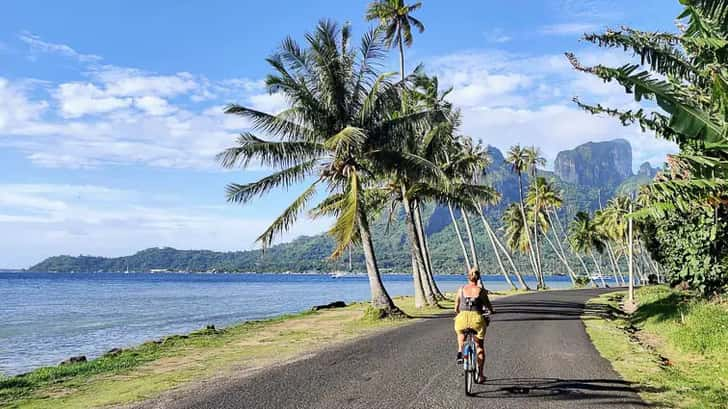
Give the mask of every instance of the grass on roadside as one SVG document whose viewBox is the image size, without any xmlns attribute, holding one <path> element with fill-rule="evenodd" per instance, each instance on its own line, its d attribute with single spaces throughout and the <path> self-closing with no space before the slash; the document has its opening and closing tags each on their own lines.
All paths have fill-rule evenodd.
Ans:
<svg viewBox="0 0 728 409">
<path fill-rule="evenodd" d="M 636 295 L 639 307 L 632 316 L 617 316 L 585 317 L 584 321 L 588 332 L 599 352 L 608 359 L 624 379 L 634 383 L 643 398 L 658 407 L 673 408 L 728 408 L 728 305 L 694 298 L 689 295 L 663 286 L 638 288 Z M 623 297 L 623 292 L 604 295 L 591 301 L 592 304 L 605 304 L 617 308 Z"/>
<path fill-rule="evenodd" d="M 0 407 L 39 408 L 84 408 L 128 403 L 156 396 L 163 391 L 179 387 L 189 382 L 229 374 L 255 370 L 275 363 L 297 358 L 322 347 L 372 333 L 381 329 L 405 324 L 413 320 L 401 319 L 372 320 L 366 317 L 368 303 L 357 303 L 344 308 L 286 315 L 266 320 L 252 321 L 220 329 L 205 329 L 185 335 L 170 336 L 82 363 L 42 368 L 21 376 L 0 378 Z M 394 301 L 405 313 L 414 318 L 452 311 L 452 301 L 442 301 L 440 307 L 415 308 L 412 297 L 398 297 Z"/>
</svg>

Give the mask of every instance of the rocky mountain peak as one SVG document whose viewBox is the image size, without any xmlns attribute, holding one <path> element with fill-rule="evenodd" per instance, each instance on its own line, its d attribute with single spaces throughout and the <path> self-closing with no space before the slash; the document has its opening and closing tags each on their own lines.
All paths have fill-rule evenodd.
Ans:
<svg viewBox="0 0 728 409">
<path fill-rule="evenodd" d="M 644 162 L 640 167 L 638 171 L 637 176 L 641 176 L 650 178 L 650 179 L 654 178 L 659 170 L 659 168 L 653 168 L 649 162 Z"/>
<path fill-rule="evenodd" d="M 615 187 L 632 175 L 632 151 L 630 143 L 623 139 L 616 139 L 611 141 L 601 142 L 590 142 L 580 145 L 573 149 L 559 152 L 554 163 L 554 173 L 565 182 L 584 186 L 597 187 Z"/>
</svg>

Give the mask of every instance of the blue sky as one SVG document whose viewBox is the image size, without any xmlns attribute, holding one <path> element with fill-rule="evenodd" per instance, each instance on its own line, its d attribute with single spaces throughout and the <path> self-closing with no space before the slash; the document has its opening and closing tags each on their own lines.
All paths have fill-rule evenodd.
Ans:
<svg viewBox="0 0 728 409">
<path fill-rule="evenodd" d="M 225 183 L 249 181 L 267 174 L 265 169 L 221 171 L 212 156 L 231 143 L 237 133 L 248 128 L 245 121 L 221 114 L 222 106 L 234 101 L 276 113 L 286 104 L 280 96 L 268 94 L 260 82 L 269 71 L 264 60 L 288 34 L 300 39 L 321 17 L 350 22 L 359 33 L 369 25 L 362 19 L 367 1 L 143 1 L 119 0 L 99 2 L 8 0 L 0 17 L 0 267 L 25 267 L 53 254 L 124 256 L 147 246 L 233 250 L 253 248 L 255 238 L 296 192 L 278 192 L 245 207 L 228 205 L 224 199 Z M 503 149 L 514 143 L 537 144 L 551 161 L 559 151 L 590 140 L 629 139 L 635 151 L 635 168 L 646 160 L 658 165 L 674 146 L 609 120 L 591 117 L 576 109 L 570 100 L 575 94 L 588 101 L 624 105 L 633 104 L 617 86 L 608 86 L 570 70 L 562 52 L 575 51 L 585 62 L 618 64 L 630 60 L 623 52 L 602 50 L 578 40 L 582 32 L 627 25 L 647 30 L 674 30 L 674 18 L 680 13 L 677 1 L 550 0 L 474 1 L 451 2 L 427 0 L 417 15 L 428 28 L 407 52 L 409 69 L 421 62 L 445 84 L 456 87 L 450 99 L 464 110 L 463 132 Z M 326 221 L 303 221 L 281 240 L 326 230 Z M 395 53 L 389 62 L 396 71 Z"/>
</svg>

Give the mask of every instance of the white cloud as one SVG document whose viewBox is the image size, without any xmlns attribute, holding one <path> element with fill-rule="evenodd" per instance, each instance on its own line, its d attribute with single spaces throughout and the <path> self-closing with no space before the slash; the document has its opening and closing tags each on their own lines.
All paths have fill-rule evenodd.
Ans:
<svg viewBox="0 0 728 409">
<path fill-rule="evenodd" d="M 588 32 L 592 32 L 598 29 L 598 27 L 596 24 L 584 23 L 560 23 L 558 24 L 548 25 L 542 28 L 541 31 L 543 34 L 552 35 L 580 35 Z"/>
<path fill-rule="evenodd" d="M 46 257 L 61 254 L 90 254 L 106 256 L 127 255 L 145 247 L 167 246 L 190 249 L 237 250 L 254 248 L 256 236 L 266 228 L 270 220 L 241 216 L 230 206 L 179 207 L 180 198 L 154 198 L 140 192 L 93 185 L 5 184 L 0 186 L 0 246 L 3 250 L 2 267 L 26 267 Z M 288 240 L 299 235 L 320 233 L 329 221 L 325 220 L 312 223 L 301 220 L 282 240 Z"/>
<path fill-rule="evenodd" d="M 140 109 L 151 115 L 157 116 L 170 114 L 174 112 L 178 109 L 170 105 L 166 100 L 159 97 L 153 96 L 142 96 L 144 97 L 134 98 L 134 105 Z"/>
<path fill-rule="evenodd" d="M 90 114 L 106 113 L 131 106 L 133 100 L 130 98 L 122 98 L 111 96 L 91 83 L 66 83 L 60 84 L 54 96 L 58 100 L 62 114 L 66 118 L 76 118 Z"/>
<path fill-rule="evenodd" d="M 455 86 L 449 99 L 462 109 L 462 132 L 504 150 L 516 143 L 540 146 L 550 161 L 561 151 L 589 141 L 601 141 L 624 137 L 632 143 L 635 168 L 647 159 L 655 165 L 662 163 L 666 153 L 677 151 L 675 145 L 640 132 L 639 128 L 626 128 L 612 118 L 596 117 L 583 112 L 571 100 L 573 96 L 579 96 L 585 101 L 611 106 L 632 108 L 636 106 L 632 96 L 625 94 L 623 88 L 613 84 L 606 84 L 588 75 L 574 71 L 562 55 L 525 56 L 498 51 L 458 53 L 433 60 L 434 71 L 439 77 L 443 88 Z M 584 51 L 579 54 L 585 64 L 621 65 L 628 59 L 624 54 L 613 51 Z"/>
<path fill-rule="evenodd" d="M 249 97 L 249 100 L 253 108 L 264 112 L 276 114 L 287 108 L 288 104 L 283 94 L 279 93 L 270 94 L 266 93 L 261 94 L 256 94 Z"/>
<path fill-rule="evenodd" d="M 87 63 L 99 61 L 103 59 L 97 55 L 80 53 L 68 45 L 48 42 L 41 40 L 40 37 L 28 32 L 24 32 L 19 35 L 19 39 L 30 46 L 32 50 L 38 52 L 58 54 L 66 57 L 70 57 L 76 59 L 81 62 Z"/>
<path fill-rule="evenodd" d="M 92 77 L 104 85 L 105 92 L 109 95 L 114 96 L 143 96 L 150 95 L 168 97 L 184 94 L 192 91 L 200 87 L 197 79 L 189 73 L 183 72 L 172 75 L 156 75 L 147 73 L 137 69 L 125 68 L 108 65 L 93 69 L 90 73 Z"/>
<path fill-rule="evenodd" d="M 48 108 L 48 104 L 44 101 L 36 102 L 31 100 L 26 94 L 22 86 L 17 86 L 10 83 L 7 79 L 0 77 L 0 133 L 12 133 L 16 132 L 18 128 L 31 121 L 39 119 L 42 113 Z"/>
</svg>

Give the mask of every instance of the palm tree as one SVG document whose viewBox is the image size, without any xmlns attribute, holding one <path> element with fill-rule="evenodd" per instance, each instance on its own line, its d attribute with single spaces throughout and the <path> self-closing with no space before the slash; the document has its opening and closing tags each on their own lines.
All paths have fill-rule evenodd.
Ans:
<svg viewBox="0 0 728 409">
<path fill-rule="evenodd" d="M 520 275 L 510 255 L 500 242 L 500 241 L 487 220 L 483 211 L 481 203 L 478 207 L 480 217 L 489 240 L 493 249 L 496 260 L 503 275 L 506 281 L 513 290 L 517 288 L 510 278 L 509 274 L 504 265 L 500 255 L 501 251 L 505 254 L 523 289 L 528 289 L 528 287 Z"/>
<path fill-rule="evenodd" d="M 527 199 L 527 205 L 533 212 L 534 216 L 533 223 L 534 242 L 538 249 L 538 239 L 541 231 L 544 231 L 544 236 L 551 245 L 556 254 L 561 258 L 560 254 L 548 237 L 548 230 L 551 226 L 549 213 L 550 209 L 556 208 L 561 206 L 562 200 L 552 184 L 542 177 L 536 177 L 530 187 Z M 569 267 L 565 260 L 562 259 L 570 273 L 571 281 L 575 280 Z M 541 285 L 545 286 L 543 273 L 540 275 Z M 537 251 L 537 259 L 540 266 L 539 254 Z"/>
<path fill-rule="evenodd" d="M 629 208 L 630 204 L 630 199 L 625 196 L 619 196 L 610 200 L 605 208 L 599 212 L 598 217 L 595 217 L 595 223 L 604 236 L 608 238 L 606 250 L 612 267 L 613 274 L 616 280 L 624 285 L 626 282 L 622 273 L 619 267 L 620 254 L 619 258 L 613 248 L 611 242 L 614 242 L 619 252 L 624 255 L 627 238 L 627 216 L 630 212 Z"/>
<path fill-rule="evenodd" d="M 561 242 L 563 237 L 571 252 L 571 253 L 575 255 L 583 269 L 586 275 L 589 276 L 589 270 L 582 256 L 579 252 L 575 250 L 569 239 L 568 234 L 564 228 L 563 224 L 561 222 L 558 212 L 554 211 L 553 213 L 553 217 L 556 221 L 556 225 L 558 228 L 558 232 L 554 228 L 554 234 L 558 237 L 558 241 Z M 562 254 L 566 254 L 562 248 Z"/>
<path fill-rule="evenodd" d="M 535 254 L 535 263 L 538 271 L 538 275 L 542 289 L 545 288 L 544 275 L 542 269 L 539 241 L 538 226 L 539 224 L 537 218 L 541 207 L 537 200 L 532 207 L 534 213 L 533 230 L 534 228 L 533 239 L 533 246 Z M 538 171 L 538 166 L 543 166 L 546 164 L 546 160 L 541 155 L 540 149 L 534 146 L 524 148 L 525 162 L 532 180 L 536 179 Z"/>
<path fill-rule="evenodd" d="M 529 167 L 529 155 L 520 145 L 516 144 L 510 148 L 506 156 L 506 162 L 511 164 L 512 171 L 518 175 L 519 195 L 519 207 L 522 220 L 519 225 L 523 227 L 528 225 L 524 201 L 522 176 L 524 172 L 528 171 Z M 529 261 L 531 264 L 535 275 L 538 281 L 540 272 L 536 263 L 536 257 L 533 244 L 528 229 L 525 229 L 525 234 L 524 238 L 527 244 L 527 249 L 529 252 Z M 511 226 L 516 226 L 512 224 Z"/>
<path fill-rule="evenodd" d="M 230 184 L 227 188 L 228 201 L 244 204 L 277 188 L 287 189 L 304 181 L 311 183 L 257 239 L 266 249 L 279 234 L 288 230 L 306 208 L 310 208 L 317 191 L 322 188 L 330 194 L 309 212 L 314 216 L 335 216 L 335 223 L 329 231 L 336 244 L 332 257 L 340 256 L 351 243 L 362 245 L 370 284 L 372 305 L 389 313 L 399 313 L 382 283 L 369 227 L 369 204 L 366 196 L 367 188 L 375 182 L 372 177 L 376 172 L 397 166 L 411 164 L 413 160 L 401 151 L 400 141 L 390 136 L 419 126 L 431 115 L 426 112 L 415 112 L 404 115 L 395 114 L 402 108 L 401 83 L 391 84 L 387 75 L 379 75 L 374 68 L 383 57 L 385 49 L 381 35 L 375 30 L 364 34 L 358 49 L 350 48 L 350 25 L 341 26 L 329 21 L 321 21 L 314 32 L 306 36 L 306 49 L 290 38 L 282 42 L 279 51 L 267 59 L 274 72 L 265 79 L 269 93 L 281 93 L 286 99 L 290 107 L 276 116 L 236 104 L 228 106 L 224 112 L 242 116 L 250 121 L 254 130 L 275 138 L 268 141 L 249 132 L 241 134 L 235 145 L 217 156 L 224 167 L 247 167 L 251 165 L 280 169 L 254 183 Z"/>
<path fill-rule="evenodd" d="M 552 249 L 556 254 L 559 259 L 566 268 L 573 285 L 576 285 L 577 281 L 577 274 L 571 267 L 568 261 L 568 257 L 560 239 L 558 231 L 558 226 L 554 224 L 551 214 L 552 212 L 556 215 L 556 209 L 554 208 L 544 210 L 547 218 L 548 225 L 551 226 L 551 231 L 553 234 L 557 246 L 555 246 L 547 234 L 544 236 Z"/>
<path fill-rule="evenodd" d="M 599 264 L 594 254 L 594 250 L 601 254 L 605 248 L 605 239 L 598 230 L 589 215 L 584 212 L 578 212 L 570 227 L 570 234 L 569 239 L 576 251 L 587 254 L 591 257 L 601 280 L 603 286 L 606 286 L 601 271 Z"/>
<path fill-rule="evenodd" d="M 366 15 L 367 21 L 379 20 L 380 26 L 385 32 L 385 44 L 389 47 L 398 46 L 400 55 L 400 74 L 403 82 L 405 78 L 405 59 L 404 46 L 410 47 L 413 43 L 412 28 L 413 25 L 421 34 L 425 28 L 422 22 L 410 15 L 421 7 L 421 1 L 411 5 L 406 5 L 403 0 L 379 0 L 371 3 L 368 8 Z"/>
</svg>

